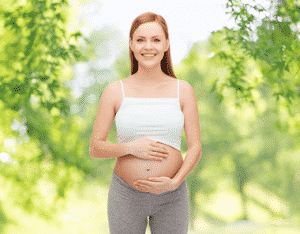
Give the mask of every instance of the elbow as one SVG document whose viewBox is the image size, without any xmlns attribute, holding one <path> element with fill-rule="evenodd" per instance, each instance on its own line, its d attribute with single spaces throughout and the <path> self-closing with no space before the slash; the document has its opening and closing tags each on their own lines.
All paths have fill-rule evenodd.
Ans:
<svg viewBox="0 0 300 234">
<path fill-rule="evenodd" d="M 202 156 L 202 149 L 201 147 L 199 154 L 200 159 Z"/>
<path fill-rule="evenodd" d="M 90 147 L 89 152 L 91 157 L 94 158 L 94 150 L 92 145 L 90 145 Z"/>
<path fill-rule="evenodd" d="M 99 155 L 99 150 L 96 149 L 99 149 L 100 146 L 99 145 L 95 145 L 92 143 L 90 143 L 90 148 L 89 153 L 90 151 L 90 156 L 93 158 L 99 158 L 99 157 L 98 153 Z M 101 142 L 100 140 L 99 142 Z"/>
</svg>

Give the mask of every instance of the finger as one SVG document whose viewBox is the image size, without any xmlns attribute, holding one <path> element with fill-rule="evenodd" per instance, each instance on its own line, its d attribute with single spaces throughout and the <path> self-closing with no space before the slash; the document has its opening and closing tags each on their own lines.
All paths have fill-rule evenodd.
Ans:
<svg viewBox="0 0 300 234">
<path fill-rule="evenodd" d="M 149 192 L 149 188 L 142 186 L 137 186 L 138 189 L 144 192 Z"/>
<path fill-rule="evenodd" d="M 136 189 L 141 190 L 139 191 L 145 192 L 145 188 L 141 186 L 136 186 Z"/>
<path fill-rule="evenodd" d="M 141 180 L 143 181 L 137 181 L 133 183 L 136 185 L 146 185 L 147 181 Z"/>
<path fill-rule="evenodd" d="M 162 143 L 161 143 L 157 141 L 157 142 L 154 143 L 154 146 L 157 150 L 157 148 L 161 151 L 165 152 L 166 151 L 166 147 L 163 146 Z"/>
<path fill-rule="evenodd" d="M 152 181 L 155 182 L 153 181 L 158 182 L 162 182 L 163 180 L 163 178 L 159 177 L 149 177 L 148 180 Z"/>
<path fill-rule="evenodd" d="M 147 183 L 149 181 L 145 180 L 138 180 L 133 183 Z"/>
<path fill-rule="evenodd" d="M 146 182 L 137 182 L 137 185 L 144 186 L 148 186 L 150 185 Z"/>
<path fill-rule="evenodd" d="M 166 147 L 159 143 L 155 146 L 160 150 L 158 151 L 166 152 L 167 151 Z"/>
<path fill-rule="evenodd" d="M 142 183 L 144 184 L 138 184 L 138 186 L 141 186 L 146 189 L 149 190 L 154 187 L 154 185 L 148 184 Z"/>
<path fill-rule="evenodd" d="M 147 186 L 142 184 L 139 184 L 136 186 L 146 189 L 149 187 Z"/>
</svg>

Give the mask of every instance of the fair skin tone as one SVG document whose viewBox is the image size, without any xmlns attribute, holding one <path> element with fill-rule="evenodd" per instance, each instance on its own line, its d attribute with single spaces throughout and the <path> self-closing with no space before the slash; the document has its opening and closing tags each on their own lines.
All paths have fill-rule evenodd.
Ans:
<svg viewBox="0 0 300 234">
<path fill-rule="evenodd" d="M 165 81 L 167 76 L 161 69 L 161 60 L 163 59 L 164 53 L 168 50 L 170 45 L 160 24 L 153 22 L 149 22 L 141 25 L 136 29 L 133 35 L 133 39 L 129 41 L 129 45 L 134 54 L 135 57 L 138 62 L 138 71 L 133 75 L 135 83 L 139 83 L 153 85 L 158 84 Z M 155 54 L 155 56 L 150 58 L 142 55 L 143 54 Z"/>
<path fill-rule="evenodd" d="M 176 189 L 193 169 L 202 154 L 201 147 L 200 134 L 199 117 L 195 93 L 191 85 L 186 82 L 181 81 L 181 99 L 183 103 L 184 124 L 184 128 L 188 146 L 188 150 L 184 161 L 177 172 L 176 176 L 171 176 L 167 175 L 163 176 L 156 176 L 154 175 L 147 178 L 133 179 L 134 183 L 134 187 L 139 189 L 140 191 L 158 194 Z M 138 62 L 138 71 L 132 75 L 130 80 L 146 88 L 151 87 L 149 90 L 158 85 L 171 80 L 162 70 L 160 64 L 165 52 L 168 50 L 170 45 L 160 25 L 155 22 L 141 24 L 133 34 L 133 38 L 129 44 Z M 174 158 L 178 153 L 177 151 L 166 145 Z M 148 58 L 143 56 L 142 54 L 156 54 L 155 57 Z M 143 173 L 140 177 L 144 177 Z M 130 169 L 130 164 L 127 165 Z"/>
</svg>

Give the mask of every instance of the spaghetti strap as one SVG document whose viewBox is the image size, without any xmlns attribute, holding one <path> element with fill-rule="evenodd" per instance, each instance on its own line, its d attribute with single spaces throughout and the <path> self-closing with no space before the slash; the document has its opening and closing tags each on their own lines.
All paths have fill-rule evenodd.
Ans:
<svg viewBox="0 0 300 234">
<path fill-rule="evenodd" d="M 121 83 L 123 95 L 123 100 L 115 116 L 115 122 L 117 133 L 118 143 L 128 143 L 139 139 L 144 136 L 146 136 L 153 141 L 167 144 L 180 151 L 181 151 L 181 137 L 184 124 L 184 115 L 181 109 L 179 98 L 179 84 L 180 80 L 177 81 L 177 90 L 178 98 L 174 97 L 170 98 L 155 98 L 157 97 L 149 98 L 125 97 L 124 87 L 122 79 Z M 170 113 L 172 114 L 172 118 L 167 118 Z"/>
<path fill-rule="evenodd" d="M 123 96 L 124 98 L 124 90 L 122 80 L 121 81 L 120 80 L 121 84 Z"/>
</svg>

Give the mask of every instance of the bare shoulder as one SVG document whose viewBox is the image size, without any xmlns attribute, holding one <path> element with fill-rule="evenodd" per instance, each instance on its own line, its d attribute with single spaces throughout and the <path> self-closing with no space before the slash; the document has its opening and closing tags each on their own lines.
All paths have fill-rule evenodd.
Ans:
<svg viewBox="0 0 300 234">
<path fill-rule="evenodd" d="M 109 92 L 111 96 L 110 100 L 112 101 L 112 104 L 114 108 L 114 110 L 116 110 L 116 106 L 119 99 L 120 93 L 121 91 L 122 93 L 120 81 L 113 81 L 115 82 L 111 82 L 107 87 L 109 90 Z"/>
<path fill-rule="evenodd" d="M 181 80 L 177 79 L 179 80 L 180 91 L 184 92 L 184 90 L 185 92 L 189 85 L 190 87 L 190 85 L 187 81 L 183 80 Z"/>
<path fill-rule="evenodd" d="M 115 98 L 119 90 L 120 82 L 118 81 L 113 81 L 115 82 L 111 82 L 108 86 L 107 84 L 107 89 L 109 89 L 110 93 L 112 98 Z"/>
<path fill-rule="evenodd" d="M 179 82 L 180 90 L 181 96 L 180 94 L 181 99 L 183 102 L 183 109 L 187 102 L 188 103 L 190 101 L 191 97 L 193 97 L 195 95 L 193 87 L 186 81 L 184 80 L 180 80 Z"/>
<path fill-rule="evenodd" d="M 180 80 L 179 83 L 181 86 L 182 91 L 185 92 L 189 92 L 191 88 L 192 90 L 193 88 L 188 82 L 184 80 Z"/>
</svg>

